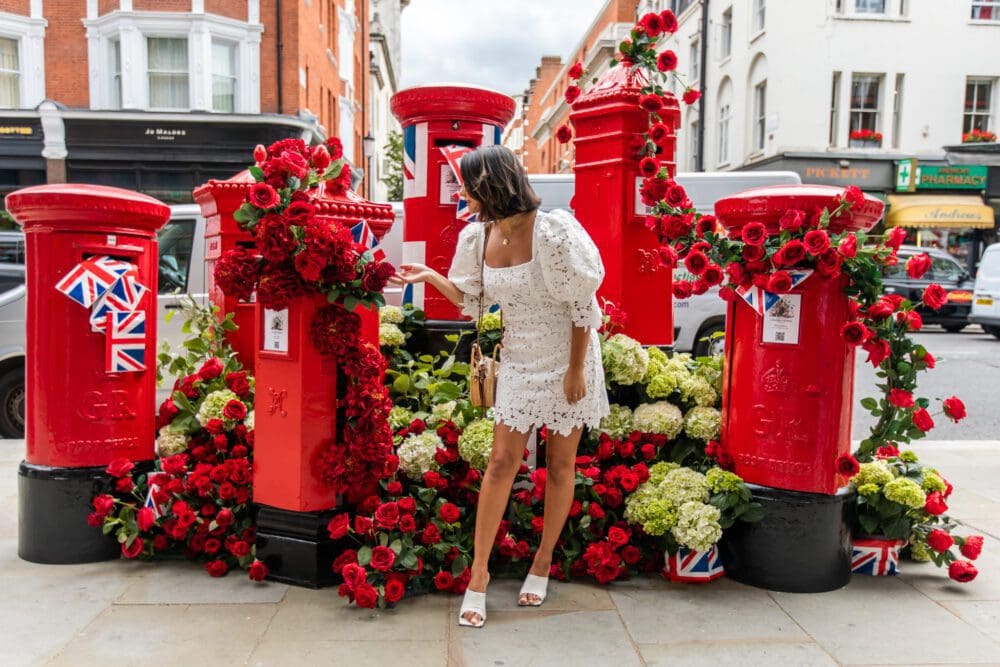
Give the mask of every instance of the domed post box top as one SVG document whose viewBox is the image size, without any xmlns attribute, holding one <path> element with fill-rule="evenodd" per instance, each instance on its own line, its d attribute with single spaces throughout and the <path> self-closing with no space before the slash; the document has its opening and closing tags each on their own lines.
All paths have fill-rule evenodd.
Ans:
<svg viewBox="0 0 1000 667">
<path fill-rule="evenodd" d="M 7 209 L 26 232 L 31 232 L 34 227 L 42 227 L 74 231 L 100 226 L 101 231 L 115 231 L 152 236 L 169 221 L 170 211 L 168 206 L 156 199 L 136 192 L 107 186 L 80 184 L 50 184 L 25 188 L 9 194 L 5 200 Z"/>
<path fill-rule="evenodd" d="M 779 220 L 787 210 L 801 210 L 808 214 L 826 208 L 831 211 L 836 208 L 845 191 L 842 187 L 804 184 L 767 186 L 749 189 L 718 201 L 715 206 L 715 215 L 732 236 L 738 236 L 743 226 L 751 222 L 761 222 L 772 236 L 780 233 Z M 829 230 L 832 234 L 845 231 L 866 231 L 872 228 L 882 216 L 885 205 L 875 197 L 865 194 L 863 203 L 853 205 L 849 212 L 830 221 Z"/>
<path fill-rule="evenodd" d="M 401 123 L 407 124 L 444 118 L 480 122 L 487 122 L 503 127 L 513 119 L 516 105 L 511 97 L 500 92 L 485 88 L 460 84 L 441 83 L 412 87 L 398 92 L 390 99 L 391 111 Z"/>
</svg>

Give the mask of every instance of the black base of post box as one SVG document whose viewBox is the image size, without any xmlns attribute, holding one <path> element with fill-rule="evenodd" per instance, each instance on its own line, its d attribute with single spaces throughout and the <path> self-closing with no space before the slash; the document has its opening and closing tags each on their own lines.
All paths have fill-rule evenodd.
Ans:
<svg viewBox="0 0 1000 667">
<path fill-rule="evenodd" d="M 854 521 L 854 493 L 845 489 L 836 495 L 804 493 L 749 484 L 755 500 L 763 504 L 767 512 L 760 522 L 750 524 L 739 522 L 725 532 L 720 544 L 720 554 L 728 576 L 742 583 L 778 592 L 812 593 L 836 590 L 848 584 L 851 576 L 851 533 Z"/>
<path fill-rule="evenodd" d="M 474 323 L 469 321 L 428 320 L 423 328 L 414 331 L 405 348 L 412 353 L 437 355 L 438 351 L 445 351 L 451 353 L 454 349 L 456 357 L 460 360 L 468 360 L 471 353 L 471 346 L 475 339 L 475 332 Z M 446 336 L 460 334 L 466 332 L 460 340 L 457 350 L 454 342 L 446 341 Z"/>
<path fill-rule="evenodd" d="M 333 559 L 342 551 L 342 545 L 330 539 L 327 530 L 328 523 L 337 511 L 333 510 L 321 512 L 296 512 L 258 504 L 257 509 L 256 556 L 266 564 L 269 571 L 268 578 L 283 583 L 312 588 L 321 588 L 340 582 L 339 577 L 332 572 Z"/>
<path fill-rule="evenodd" d="M 18 471 L 18 556 L 30 562 L 49 564 L 78 564 L 113 559 L 120 556 L 120 547 L 113 536 L 104 536 L 100 527 L 92 527 L 87 524 L 87 515 L 93 511 L 92 500 L 95 496 L 108 490 L 108 477 L 104 467 L 66 468 L 39 466 L 22 461 Z"/>
</svg>

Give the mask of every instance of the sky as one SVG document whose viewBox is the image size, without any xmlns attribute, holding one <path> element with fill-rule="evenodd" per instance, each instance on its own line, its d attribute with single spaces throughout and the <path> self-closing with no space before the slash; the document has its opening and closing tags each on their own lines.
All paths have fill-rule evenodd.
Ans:
<svg viewBox="0 0 1000 667">
<path fill-rule="evenodd" d="M 597 15 L 606 0 L 412 0 L 401 16 L 402 59 L 400 88 L 430 83 L 465 83 L 488 87 L 509 94 L 524 92 L 543 55 L 559 55 L 565 61 Z"/>
</svg>

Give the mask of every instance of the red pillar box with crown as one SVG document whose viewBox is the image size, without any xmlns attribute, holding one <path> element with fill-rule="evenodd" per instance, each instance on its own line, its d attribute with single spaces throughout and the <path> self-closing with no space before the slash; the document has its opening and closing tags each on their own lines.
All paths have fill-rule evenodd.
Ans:
<svg viewBox="0 0 1000 667">
<path fill-rule="evenodd" d="M 643 146 L 643 135 L 649 128 L 649 112 L 638 105 L 647 81 L 641 70 L 619 65 L 610 70 L 589 90 L 576 100 L 570 117 L 575 130 L 575 179 L 574 212 L 600 249 L 607 272 L 598 296 L 616 303 L 628 314 L 624 332 L 646 345 L 670 346 L 673 342 L 671 271 L 660 265 L 657 236 L 644 225 L 649 206 L 656 200 L 650 194 L 642 194 L 644 178 L 640 172 L 639 151 Z M 662 106 L 658 113 L 667 132 L 658 142 L 657 158 L 672 179 L 675 175 L 676 129 L 679 122 L 679 108 L 676 98 L 668 94 L 661 98 Z"/>
<path fill-rule="evenodd" d="M 379 478 L 384 477 L 392 443 L 387 417 L 391 404 L 382 380 L 386 362 L 379 351 L 377 306 L 383 303 L 382 290 L 394 270 L 383 258 L 377 242 L 394 220 L 391 205 L 370 203 L 349 190 L 350 172 L 336 139 L 327 146 L 310 148 L 298 140 L 284 140 L 255 153 L 258 163 L 250 172 L 257 179 L 234 218 L 254 233 L 257 256 L 235 249 L 222 256 L 216 267 L 216 280 L 227 296 L 244 299 L 255 289 L 257 297 L 256 393 L 254 467 L 254 500 L 259 507 L 257 556 L 267 563 L 272 579 L 318 587 L 331 582 L 334 547 L 324 529 L 341 495 L 355 501 L 376 491 Z"/>
<path fill-rule="evenodd" d="M 113 460 L 126 459 L 150 468 L 154 457 L 158 256 L 157 231 L 169 220 L 169 208 L 153 198 L 116 188 L 73 184 L 38 186 L 17 191 L 7 196 L 6 207 L 25 231 L 27 256 L 26 363 L 26 457 L 19 469 L 19 555 L 26 560 L 47 563 L 80 563 L 116 557 L 121 552 L 117 543 L 86 523 L 91 501 L 108 478 L 104 470 Z"/>
<path fill-rule="evenodd" d="M 239 247 L 253 253 L 254 243 L 253 235 L 244 229 L 234 218 L 234 214 L 243 204 L 254 180 L 248 171 L 244 171 L 227 180 L 212 179 L 194 190 L 193 197 L 200 207 L 205 221 L 205 258 L 208 296 L 211 303 L 220 309 L 219 316 L 224 317 L 231 312 L 234 316 L 233 321 L 239 328 L 228 333 L 228 340 L 246 370 L 253 374 L 257 345 L 257 328 L 255 324 L 255 303 L 250 300 L 241 300 L 225 295 L 214 278 L 214 270 L 217 263 L 224 254 Z"/>
<path fill-rule="evenodd" d="M 403 261 L 424 263 L 442 273 L 446 273 L 452 260 L 459 232 L 466 223 L 458 217 L 457 207 L 459 185 L 442 149 L 451 147 L 470 148 L 500 144 L 502 129 L 513 117 L 516 105 L 511 97 L 485 88 L 454 85 L 425 85 L 402 90 L 392 97 L 390 109 L 403 126 L 404 152 L 404 202 Z M 454 331 L 462 317 L 459 310 L 435 290 L 421 285 L 407 286 L 403 299 L 426 311 L 429 331 Z"/>
</svg>

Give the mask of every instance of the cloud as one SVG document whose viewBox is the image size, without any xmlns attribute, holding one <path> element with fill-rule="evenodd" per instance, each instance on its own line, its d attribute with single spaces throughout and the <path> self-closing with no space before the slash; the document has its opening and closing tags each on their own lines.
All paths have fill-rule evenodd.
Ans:
<svg viewBox="0 0 1000 667">
<path fill-rule="evenodd" d="M 565 61 L 602 8 L 605 0 L 414 0 L 401 14 L 402 58 L 401 87 L 443 82 L 464 83 L 488 87 L 509 94 L 521 93 L 526 87 L 543 55 L 559 55 Z"/>
</svg>

